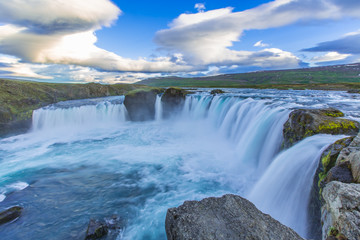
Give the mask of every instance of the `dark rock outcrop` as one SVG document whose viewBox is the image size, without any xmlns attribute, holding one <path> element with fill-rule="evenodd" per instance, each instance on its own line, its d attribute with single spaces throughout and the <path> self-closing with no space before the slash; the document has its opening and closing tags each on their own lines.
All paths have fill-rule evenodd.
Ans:
<svg viewBox="0 0 360 240">
<path fill-rule="evenodd" d="M 175 113 L 180 110 L 181 110 L 184 104 L 186 95 L 187 95 L 187 91 L 183 89 L 179 88 L 172 88 L 174 87 L 166 89 L 161 99 L 163 108 L 163 118 L 167 118 L 171 116 L 171 114 Z"/>
<path fill-rule="evenodd" d="M 272 239 L 283 240 L 302 239 L 297 233 L 272 218 L 268 215 L 261 212 L 249 201 L 239 196 L 229 194 L 218 198 L 211 197 L 198 201 L 187 201 L 182 205 L 176 208 L 168 209 L 165 224 L 166 232 L 168 240 L 188 240 L 192 239 L 203 240 L 221 240 L 230 239 L 234 240 L 238 239 L 245 240 L 274 240 Z"/>
<path fill-rule="evenodd" d="M 4 211 L 0 212 L 0 225 L 6 223 L 10 222 L 20 217 L 22 213 L 23 209 L 23 208 L 19 206 L 15 206 L 10 208 Z"/>
<path fill-rule="evenodd" d="M 121 229 L 123 226 L 123 224 L 121 220 L 117 215 L 112 215 L 114 216 L 104 218 L 104 220 L 96 220 L 92 219 L 89 221 L 88 228 L 87 228 L 85 240 L 96 239 L 103 239 L 104 236 L 106 236 L 106 239 L 117 239 L 118 234 Z"/>
<path fill-rule="evenodd" d="M 124 104 L 127 110 L 128 114 L 129 117 L 131 121 L 143 121 L 154 120 L 155 114 L 155 106 L 156 96 L 162 91 L 159 89 L 138 89 L 140 90 L 136 90 L 132 91 L 125 95 L 125 97 Z"/>
<path fill-rule="evenodd" d="M 343 163 L 339 163 L 341 164 L 334 166 L 336 167 L 331 168 L 324 180 L 321 182 L 321 186 L 323 187 L 328 183 L 332 181 L 339 181 L 345 183 L 352 183 L 354 180 L 352 176 L 351 167 L 350 163 L 349 162 L 345 162 Z"/>
<path fill-rule="evenodd" d="M 295 110 L 290 113 L 289 118 L 285 124 L 284 123 L 283 134 L 284 138 L 283 147 L 287 148 L 290 147 L 297 142 L 305 138 L 319 133 L 332 134 L 341 134 L 353 136 L 357 135 L 359 131 L 360 124 L 358 122 L 346 119 L 340 117 L 345 116 L 341 111 L 334 109 L 330 108 L 328 109 L 301 109 Z"/>
<path fill-rule="evenodd" d="M 213 95 L 220 94 L 224 93 L 224 91 L 220 89 L 214 89 L 209 93 Z"/>
<path fill-rule="evenodd" d="M 91 219 L 88 225 L 88 228 L 87 228 L 85 240 L 96 239 L 98 239 L 108 234 L 108 227 L 103 223 L 97 220 Z"/>
</svg>

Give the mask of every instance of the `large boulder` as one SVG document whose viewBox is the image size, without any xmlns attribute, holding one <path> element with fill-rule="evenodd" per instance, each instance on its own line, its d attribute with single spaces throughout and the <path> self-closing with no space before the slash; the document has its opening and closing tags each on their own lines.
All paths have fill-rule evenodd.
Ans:
<svg viewBox="0 0 360 240">
<path fill-rule="evenodd" d="M 289 240 L 302 239 L 298 234 L 288 227 L 283 225 L 268 215 L 261 212 L 249 201 L 239 196 L 229 194 L 218 198 L 212 197 L 204 199 L 200 201 L 187 201 L 182 205 L 176 208 L 168 209 L 165 224 L 166 232 L 168 240 L 191 240 L 195 239 L 200 240 L 226 240 L 230 239 L 253 240 Z"/>
<path fill-rule="evenodd" d="M 309 136 L 321 133 L 330 134 L 342 134 L 347 135 L 354 136 L 358 134 L 360 125 L 358 122 L 347 119 L 339 118 L 345 116 L 341 111 L 331 108 L 326 109 L 298 109 L 291 112 L 287 121 L 284 125 L 283 131 L 284 141 L 282 146 L 286 148 L 290 147 L 297 142 Z"/>
<path fill-rule="evenodd" d="M 166 90 L 161 99 L 162 104 L 163 108 L 163 117 L 166 118 L 170 117 L 173 113 L 180 111 L 183 107 L 185 100 L 185 98 L 188 93 L 186 90 L 180 88 L 176 88 L 172 87 L 167 89 Z"/>
<path fill-rule="evenodd" d="M 22 213 L 23 209 L 23 208 L 19 206 L 15 206 L 10 208 L 5 210 L 5 211 L 0 212 L 0 225 L 6 223 L 13 221 L 20 217 Z"/>
<path fill-rule="evenodd" d="M 321 209 L 322 213 L 322 217 L 321 220 L 323 224 L 322 231 L 323 235 L 323 239 L 326 239 L 329 232 L 332 230 L 336 229 L 339 234 L 343 234 L 348 240 L 356 240 L 360 239 L 360 185 L 352 183 L 351 184 L 343 183 L 337 181 L 333 181 L 328 183 L 323 190 L 322 195 L 325 202 Z"/>
<path fill-rule="evenodd" d="M 159 89 L 140 89 L 131 91 L 127 94 L 125 96 L 124 104 L 127 110 L 129 118 L 132 121 L 143 121 L 154 120 L 155 116 L 155 106 L 156 96 L 162 91 Z"/>
</svg>

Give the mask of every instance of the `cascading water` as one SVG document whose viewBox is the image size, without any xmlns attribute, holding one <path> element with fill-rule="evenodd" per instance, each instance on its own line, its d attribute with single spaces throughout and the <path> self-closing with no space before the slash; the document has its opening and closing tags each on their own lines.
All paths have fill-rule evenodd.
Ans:
<svg viewBox="0 0 360 240">
<path fill-rule="evenodd" d="M 276 157 L 256 184 L 247 198 L 254 203 L 259 209 L 292 228 L 302 236 L 307 238 L 307 210 L 314 174 L 315 174 L 320 156 L 327 146 L 344 136 L 321 135 L 317 135 L 305 139 L 289 149 L 281 153 Z"/>
<path fill-rule="evenodd" d="M 163 112 L 162 108 L 161 95 L 157 95 L 156 97 L 155 108 L 155 121 L 160 121 L 162 118 Z"/>
<path fill-rule="evenodd" d="M 100 219 L 115 214 L 124 220 L 122 232 L 117 239 L 165 239 L 164 221 L 167 208 L 177 206 L 188 200 L 233 193 L 249 197 L 259 208 L 295 229 L 304 236 L 305 220 L 294 221 L 294 216 L 302 220 L 309 184 L 317 161 L 316 157 L 326 145 L 338 138 L 330 136 L 316 136 L 305 140 L 278 155 L 282 139 L 282 127 L 291 109 L 303 107 L 335 107 L 344 111 L 348 118 L 360 119 L 360 98 L 356 95 L 339 92 L 229 89 L 227 94 L 212 96 L 208 92 L 192 94 L 186 98 L 183 110 L 173 118 L 161 120 L 162 108 L 160 95 L 156 101 L 155 120 L 141 123 L 126 121 L 126 110 L 123 104 L 123 97 L 60 103 L 34 112 L 33 121 L 33 130 L 28 133 L 0 140 L 0 207 L 5 208 L 14 205 L 22 205 L 27 211 L 16 223 L 1 226 L 0 233 L 1 239 L 48 239 L 51 232 L 54 239 L 83 239 L 90 218 Z"/>
<path fill-rule="evenodd" d="M 111 100 L 113 101 L 90 102 L 91 104 L 87 101 L 82 105 L 77 104 L 70 100 L 67 105 L 63 104 L 53 105 L 33 111 L 33 122 L 32 126 L 34 131 L 45 130 L 49 131 L 49 130 L 61 128 L 65 128 L 69 130 L 73 128 L 91 127 L 112 124 L 117 124 L 126 120 L 126 108 L 122 103 L 125 97 L 119 97 Z"/>
</svg>

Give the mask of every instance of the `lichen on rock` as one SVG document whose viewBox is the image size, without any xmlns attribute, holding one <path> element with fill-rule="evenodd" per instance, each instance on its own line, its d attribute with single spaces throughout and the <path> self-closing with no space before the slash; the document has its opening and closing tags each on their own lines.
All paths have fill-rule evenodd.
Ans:
<svg viewBox="0 0 360 240">
<path fill-rule="evenodd" d="M 284 125 L 283 131 L 284 141 L 282 146 L 286 148 L 290 147 L 297 142 L 307 137 L 317 134 L 321 133 L 330 134 L 342 134 L 346 135 L 355 136 L 359 132 L 360 124 L 357 122 L 352 120 L 341 118 L 339 118 L 345 115 L 341 111 L 331 108 L 326 109 L 298 109 L 291 112 L 287 121 Z"/>
</svg>

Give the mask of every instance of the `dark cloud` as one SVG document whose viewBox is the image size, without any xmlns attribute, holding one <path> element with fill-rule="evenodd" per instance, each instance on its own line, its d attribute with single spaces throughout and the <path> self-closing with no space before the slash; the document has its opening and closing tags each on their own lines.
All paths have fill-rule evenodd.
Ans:
<svg viewBox="0 0 360 240">
<path fill-rule="evenodd" d="M 352 35 L 350 35 L 333 41 L 329 41 L 320 43 L 315 47 L 304 49 L 301 51 L 312 52 L 336 52 L 344 54 L 360 54 L 360 33 Z"/>
</svg>

